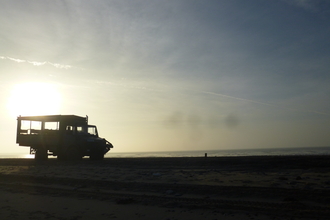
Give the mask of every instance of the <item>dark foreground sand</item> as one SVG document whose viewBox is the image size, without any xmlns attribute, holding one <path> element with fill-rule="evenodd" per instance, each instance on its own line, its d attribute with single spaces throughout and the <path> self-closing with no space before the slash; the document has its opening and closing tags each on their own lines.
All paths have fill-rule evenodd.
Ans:
<svg viewBox="0 0 330 220">
<path fill-rule="evenodd" d="M 158 219 L 162 220 L 187 219 L 191 220 L 200 219 L 330 219 L 330 156 L 289 156 L 261 157 L 252 157 L 165 158 L 108 158 L 103 161 L 93 161 L 87 160 L 66 162 L 50 159 L 46 162 L 38 163 L 30 159 L 0 159 L 0 219 L 70 219 L 74 220 L 85 219 Z"/>
</svg>

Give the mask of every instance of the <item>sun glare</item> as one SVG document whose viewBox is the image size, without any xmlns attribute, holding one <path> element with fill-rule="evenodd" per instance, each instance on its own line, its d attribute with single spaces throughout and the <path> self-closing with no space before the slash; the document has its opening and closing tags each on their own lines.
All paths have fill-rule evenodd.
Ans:
<svg viewBox="0 0 330 220">
<path fill-rule="evenodd" d="M 53 84 L 37 82 L 29 82 L 15 85 L 12 90 L 9 98 L 7 107 L 10 115 L 15 117 L 19 115 L 26 116 L 41 115 L 58 114 L 60 106 L 60 94 L 56 88 Z"/>
</svg>

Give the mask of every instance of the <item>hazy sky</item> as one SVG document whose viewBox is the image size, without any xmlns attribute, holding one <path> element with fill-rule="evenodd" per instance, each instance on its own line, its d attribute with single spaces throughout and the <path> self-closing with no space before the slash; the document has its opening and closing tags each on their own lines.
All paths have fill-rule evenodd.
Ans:
<svg viewBox="0 0 330 220">
<path fill-rule="evenodd" d="M 0 88 L 1 118 L 0 137 L 2 142 L 0 153 L 28 152 L 28 148 L 20 147 L 15 143 L 16 129 L 16 116 L 23 115 L 72 114 L 89 117 L 89 122 L 98 126 L 99 134 L 114 144 L 113 152 L 142 151 L 192 150 L 319 146 L 330 146 L 330 2 L 326 0 L 211 0 L 205 1 L 183 0 L 150 1 L 110 0 L 78 1 L 51 0 L 11 1 L 0 0 Z"/>
</svg>

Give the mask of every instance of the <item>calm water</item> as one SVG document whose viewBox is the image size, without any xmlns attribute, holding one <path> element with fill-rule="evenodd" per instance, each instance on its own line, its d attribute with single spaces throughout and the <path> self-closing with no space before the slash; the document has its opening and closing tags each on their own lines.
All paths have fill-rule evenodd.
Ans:
<svg viewBox="0 0 330 220">
<path fill-rule="evenodd" d="M 156 152 L 141 152 L 119 153 L 110 151 L 105 157 L 107 158 L 116 157 L 161 157 L 204 157 L 206 152 L 208 157 L 233 156 L 265 156 L 269 155 L 273 156 L 280 155 L 330 155 L 330 146 L 328 147 L 315 147 L 293 148 L 284 148 L 262 149 L 251 149 L 229 150 L 215 150 L 193 151 L 178 151 Z M 24 154 L 1 154 L 0 158 L 34 158 L 34 155 Z"/>
</svg>

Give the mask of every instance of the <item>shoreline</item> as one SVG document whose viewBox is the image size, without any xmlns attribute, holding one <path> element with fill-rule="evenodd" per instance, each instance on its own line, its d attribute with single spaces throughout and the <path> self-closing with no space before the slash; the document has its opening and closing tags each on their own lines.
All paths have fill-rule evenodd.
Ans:
<svg viewBox="0 0 330 220">
<path fill-rule="evenodd" d="M 209 157 L 244 156 L 297 156 L 320 155 L 330 155 L 330 146 L 316 146 L 312 147 L 303 147 L 281 148 L 266 148 L 244 149 L 232 149 L 214 150 L 216 149 L 185 151 L 155 151 L 133 152 L 117 152 L 113 150 L 105 155 L 105 158 L 111 158 L 116 157 L 120 158 L 143 157 L 204 157 L 205 153 L 207 153 Z M 34 156 L 27 153 L 15 153 L 17 154 L 11 153 L 13 154 L 4 154 L 0 155 L 0 159 L 3 158 L 33 158 Z"/>
</svg>

